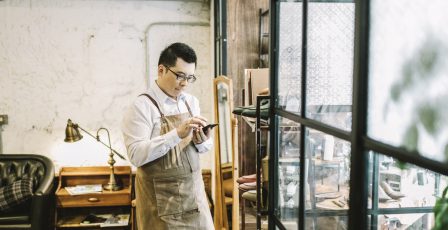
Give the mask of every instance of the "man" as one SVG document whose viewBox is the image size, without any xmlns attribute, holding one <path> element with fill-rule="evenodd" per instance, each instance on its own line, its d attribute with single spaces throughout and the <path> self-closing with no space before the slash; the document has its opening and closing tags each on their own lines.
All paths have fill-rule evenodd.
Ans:
<svg viewBox="0 0 448 230">
<path fill-rule="evenodd" d="M 198 153 L 207 152 L 213 145 L 210 132 L 206 135 L 202 129 L 206 124 L 206 119 L 200 116 L 199 102 L 197 98 L 184 92 L 185 88 L 196 80 L 195 71 L 197 58 L 193 49 L 184 43 L 174 43 L 163 50 L 159 58 L 157 79 L 147 92 L 139 96 L 124 117 L 122 129 L 129 158 L 133 165 L 138 167 L 135 181 L 137 225 L 139 229 L 213 229 L 213 223 L 208 205 L 201 173 Z"/>
</svg>

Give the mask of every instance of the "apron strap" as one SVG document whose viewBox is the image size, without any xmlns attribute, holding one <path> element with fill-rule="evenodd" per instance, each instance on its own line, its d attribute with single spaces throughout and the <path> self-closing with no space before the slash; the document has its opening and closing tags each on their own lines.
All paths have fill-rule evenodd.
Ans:
<svg viewBox="0 0 448 230">
<path fill-rule="evenodd" d="M 149 100 L 150 98 L 150 100 L 156 107 L 161 115 L 162 119 L 163 118 L 165 117 L 161 110 L 160 109 L 157 102 L 148 94 L 144 93 L 145 94 L 141 94 L 138 96 L 146 96 Z"/>
<path fill-rule="evenodd" d="M 157 102 L 148 94 L 144 93 L 145 94 L 141 94 L 138 96 L 145 96 L 152 101 L 152 102 L 156 107 L 161 115 L 161 117 L 165 118 L 164 117 L 164 115 L 161 111 L 159 107 Z M 189 113 L 192 118 L 193 116 L 193 115 L 190 107 L 187 101 L 185 99 L 185 104 Z"/>
<path fill-rule="evenodd" d="M 193 115 L 191 111 L 190 107 L 186 100 L 185 99 L 185 104 L 191 117 L 193 117 Z"/>
</svg>

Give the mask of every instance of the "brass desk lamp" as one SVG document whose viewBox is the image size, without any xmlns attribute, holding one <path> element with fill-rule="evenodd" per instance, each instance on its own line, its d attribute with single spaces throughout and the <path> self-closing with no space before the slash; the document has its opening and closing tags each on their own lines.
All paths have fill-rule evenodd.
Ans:
<svg viewBox="0 0 448 230">
<path fill-rule="evenodd" d="M 99 142 L 110 149 L 109 159 L 108 162 L 110 166 L 111 171 L 109 181 L 107 185 L 103 185 L 103 189 L 113 191 L 120 190 L 121 186 L 117 184 L 116 179 L 115 181 L 114 167 L 115 161 L 113 157 L 114 153 L 115 154 L 125 161 L 125 158 L 111 147 L 110 135 L 108 130 L 106 128 L 102 128 L 102 127 L 97 130 L 97 134 L 96 137 L 91 134 L 79 126 L 78 124 L 74 123 L 69 119 L 68 120 L 65 133 L 65 137 L 64 141 L 67 142 L 75 142 L 80 140 L 84 137 L 80 134 L 78 128 L 97 140 Z M 101 130 L 105 130 L 107 132 L 109 143 L 109 145 L 100 140 L 99 133 Z"/>
</svg>

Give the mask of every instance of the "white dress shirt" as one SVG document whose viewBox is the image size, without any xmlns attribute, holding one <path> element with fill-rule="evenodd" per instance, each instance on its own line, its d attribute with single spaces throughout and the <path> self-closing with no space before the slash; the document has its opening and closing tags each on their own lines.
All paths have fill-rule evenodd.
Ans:
<svg viewBox="0 0 448 230">
<path fill-rule="evenodd" d="M 122 125 L 122 130 L 129 159 L 134 166 L 139 167 L 147 163 L 155 160 L 165 155 L 169 150 L 177 145 L 181 140 L 177 133 L 176 128 L 163 135 L 160 135 L 160 126 L 161 128 L 160 114 L 155 105 L 145 96 L 138 96 L 134 103 L 125 114 Z M 178 97 L 177 101 L 166 95 L 159 87 L 156 83 L 151 85 L 149 89 L 146 93 L 156 100 L 162 112 L 166 116 L 175 115 L 189 112 L 184 102 L 186 101 L 190 107 L 193 116 L 200 115 L 200 110 L 198 98 L 186 93 L 181 93 Z M 211 137 L 208 140 L 200 144 L 195 145 L 199 153 L 204 153 L 211 149 L 213 145 L 213 141 Z"/>
</svg>

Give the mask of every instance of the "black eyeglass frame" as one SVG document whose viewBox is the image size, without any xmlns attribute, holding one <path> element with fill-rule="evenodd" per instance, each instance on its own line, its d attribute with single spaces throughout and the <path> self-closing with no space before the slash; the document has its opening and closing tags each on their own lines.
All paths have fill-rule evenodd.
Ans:
<svg viewBox="0 0 448 230">
<path fill-rule="evenodd" d="M 164 65 L 166 68 L 176 76 L 176 80 L 181 81 L 187 81 L 189 83 L 194 83 L 196 80 L 197 79 L 195 75 L 185 76 L 184 76 L 180 74 L 175 72 L 168 67 L 169 66 Z"/>
</svg>

